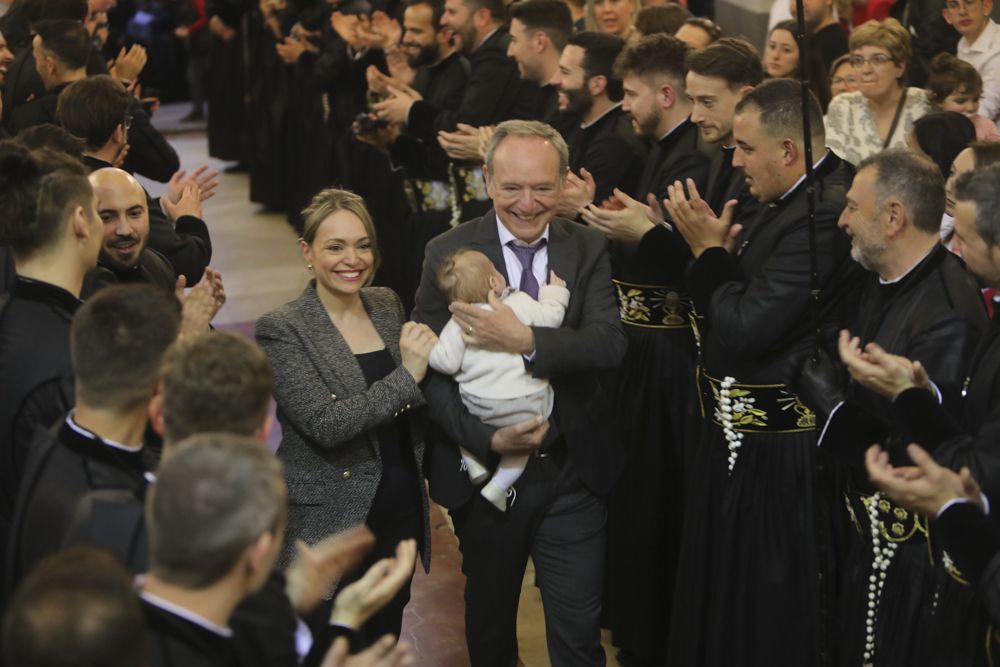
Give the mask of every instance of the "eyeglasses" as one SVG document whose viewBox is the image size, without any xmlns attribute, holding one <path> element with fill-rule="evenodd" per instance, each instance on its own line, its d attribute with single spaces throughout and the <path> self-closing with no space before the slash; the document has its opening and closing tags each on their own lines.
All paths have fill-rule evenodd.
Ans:
<svg viewBox="0 0 1000 667">
<path fill-rule="evenodd" d="M 132 126 L 133 122 L 133 116 L 129 114 L 124 117 L 123 126 L 125 130 L 129 130 Z"/>
<path fill-rule="evenodd" d="M 836 77 L 831 80 L 832 85 L 853 85 L 857 83 L 857 76 L 846 76 L 844 77 Z"/>
<path fill-rule="evenodd" d="M 895 60 L 890 56 L 885 54 L 877 53 L 868 58 L 858 55 L 852 55 L 849 60 L 849 61 L 854 68 L 861 68 L 870 63 L 873 67 L 883 66 L 891 63 L 895 63 Z"/>
</svg>

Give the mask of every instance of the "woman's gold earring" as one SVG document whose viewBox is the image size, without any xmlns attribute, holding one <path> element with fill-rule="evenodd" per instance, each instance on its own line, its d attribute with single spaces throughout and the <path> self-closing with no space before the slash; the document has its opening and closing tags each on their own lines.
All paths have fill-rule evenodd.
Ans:
<svg viewBox="0 0 1000 667">
<path fill-rule="evenodd" d="M 311 264 L 307 264 L 307 270 L 312 271 L 313 269 L 313 265 Z"/>
</svg>

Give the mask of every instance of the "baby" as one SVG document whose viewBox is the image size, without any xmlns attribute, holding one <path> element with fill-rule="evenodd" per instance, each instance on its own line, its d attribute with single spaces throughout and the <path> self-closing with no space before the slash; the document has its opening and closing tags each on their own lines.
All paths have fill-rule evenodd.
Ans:
<svg viewBox="0 0 1000 667">
<path fill-rule="evenodd" d="M 455 376 L 463 403 L 470 412 L 487 424 L 499 428 L 540 417 L 547 420 L 553 409 L 554 392 L 546 379 L 533 377 L 526 369 L 522 356 L 514 353 L 494 352 L 467 346 L 459 326 L 453 317 L 445 326 L 430 356 L 429 363 L 436 371 Z M 540 287 L 538 302 L 525 292 L 507 290 L 506 280 L 485 254 L 463 248 L 451 254 L 442 262 L 437 275 L 438 287 L 449 302 L 464 301 L 489 310 L 488 295 L 491 291 L 527 325 L 555 327 L 561 325 L 569 300 L 569 292 L 564 281 L 551 271 L 549 284 Z M 529 457 L 525 455 L 507 455 L 502 457 L 497 470 L 482 489 L 481 494 L 501 511 L 506 511 L 508 491 L 522 473 Z M 488 469 L 465 449 L 461 449 L 464 464 L 473 483 L 479 484 L 489 476 Z"/>
</svg>

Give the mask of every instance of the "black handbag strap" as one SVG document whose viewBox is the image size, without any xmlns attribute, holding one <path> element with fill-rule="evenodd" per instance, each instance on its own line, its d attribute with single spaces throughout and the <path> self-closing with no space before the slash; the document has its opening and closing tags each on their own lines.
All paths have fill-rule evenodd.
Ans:
<svg viewBox="0 0 1000 667">
<path fill-rule="evenodd" d="M 888 148 L 894 134 L 896 130 L 905 105 L 908 90 L 904 88 L 896 109 L 889 131 L 886 138 L 883 143 L 882 150 Z"/>
</svg>

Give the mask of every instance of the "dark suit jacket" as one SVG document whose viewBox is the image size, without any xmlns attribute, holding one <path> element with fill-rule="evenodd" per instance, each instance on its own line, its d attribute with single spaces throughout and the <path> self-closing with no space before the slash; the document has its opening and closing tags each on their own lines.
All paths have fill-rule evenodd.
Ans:
<svg viewBox="0 0 1000 667">
<path fill-rule="evenodd" d="M 602 372 L 616 368 L 623 358 L 626 340 L 620 321 L 605 238 L 594 230 L 557 217 L 550 224 L 548 248 L 550 268 L 566 281 L 571 297 L 561 328 L 533 327 L 536 349 L 531 371 L 534 376 L 549 379 L 555 393 L 555 411 L 559 430 L 565 438 L 570 458 L 583 483 L 596 495 L 608 494 L 622 466 L 622 454 L 617 445 L 608 396 L 609 387 L 602 383 Z M 460 470 L 459 443 L 481 461 L 498 462 L 498 457 L 489 447 L 495 429 L 469 414 L 462 404 L 454 378 L 431 372 L 424 389 L 435 427 L 429 435 L 428 463 L 425 467 L 434 500 L 450 508 L 460 507 L 476 492 L 467 475 Z M 440 332 L 449 319 L 448 302 L 437 288 L 435 276 L 442 259 L 459 248 L 473 248 L 486 254 L 506 277 L 506 268 L 499 242 L 496 213 L 491 210 L 482 217 L 463 224 L 435 238 L 428 245 L 413 318 Z"/>
<path fill-rule="evenodd" d="M 418 469 L 423 463 L 422 415 L 410 411 L 424 403 L 419 385 L 400 364 L 399 337 L 405 314 L 398 296 L 388 288 L 374 287 L 362 289 L 362 298 L 374 326 L 398 366 L 395 371 L 369 388 L 354 354 L 332 323 L 312 284 L 295 300 L 261 317 L 256 324 L 256 338 L 269 357 L 274 374 L 274 394 L 283 436 L 277 452 L 284 464 L 289 500 L 289 518 L 281 564 L 290 564 L 296 538 L 313 543 L 331 534 L 365 522 L 381 479 L 382 463 L 375 427 L 402 415 L 407 415 Z M 425 533 L 423 558 L 425 567 L 429 567 L 430 543 L 427 496 L 422 494 Z"/>
<path fill-rule="evenodd" d="M 407 126 L 410 132 L 427 140 L 434 137 L 439 130 L 453 131 L 459 122 L 478 127 L 516 118 L 532 118 L 538 103 L 539 88 L 535 84 L 521 80 L 515 61 L 506 55 L 510 37 L 503 28 L 499 28 L 469 56 L 470 70 L 465 90 L 459 105 L 451 108 L 438 106 L 424 100 L 414 103 L 409 113 Z"/>
</svg>

